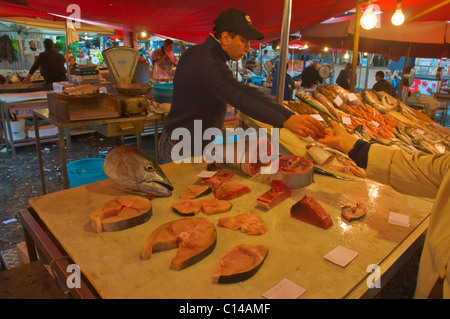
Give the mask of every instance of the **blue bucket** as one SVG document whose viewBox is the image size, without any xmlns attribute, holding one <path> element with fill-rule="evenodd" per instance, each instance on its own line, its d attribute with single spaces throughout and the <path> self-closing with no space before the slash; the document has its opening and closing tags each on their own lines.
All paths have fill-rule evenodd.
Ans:
<svg viewBox="0 0 450 319">
<path fill-rule="evenodd" d="M 71 187 L 75 187 L 107 179 L 108 177 L 104 172 L 103 168 L 104 162 L 104 158 L 98 157 L 100 158 L 91 158 L 78 160 L 71 162 L 67 164 L 67 169 L 69 181 Z"/>
<path fill-rule="evenodd" d="M 159 103 L 171 103 L 172 101 L 173 85 L 173 83 L 157 83 L 152 86 L 152 94 L 155 101 Z"/>
</svg>

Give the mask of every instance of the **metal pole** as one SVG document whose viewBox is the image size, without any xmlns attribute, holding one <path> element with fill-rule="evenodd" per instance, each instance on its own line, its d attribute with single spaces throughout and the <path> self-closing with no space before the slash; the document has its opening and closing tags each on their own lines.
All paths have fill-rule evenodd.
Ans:
<svg viewBox="0 0 450 319">
<path fill-rule="evenodd" d="M 356 71 L 358 54 L 359 40 L 360 27 L 361 9 L 361 4 L 363 3 L 357 0 L 356 3 L 355 22 L 354 39 L 353 43 L 352 64 L 352 72 L 350 84 L 350 91 L 354 93 L 356 81 Z"/>
<path fill-rule="evenodd" d="M 289 39 L 290 26 L 291 16 L 292 0 L 285 0 L 283 12 L 283 20 L 281 33 L 280 44 L 280 57 L 278 71 L 278 77 L 276 99 L 276 103 L 282 104 L 284 96 L 285 79 L 286 69 L 286 65 L 288 49 Z"/>
</svg>

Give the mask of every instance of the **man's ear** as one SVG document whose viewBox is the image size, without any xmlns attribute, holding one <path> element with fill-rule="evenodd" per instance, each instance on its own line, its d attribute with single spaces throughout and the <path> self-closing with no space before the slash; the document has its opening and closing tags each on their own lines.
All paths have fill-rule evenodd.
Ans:
<svg viewBox="0 0 450 319">
<path fill-rule="evenodd" d="M 221 33 L 220 41 L 222 45 L 226 45 L 230 42 L 231 38 L 231 34 L 230 36 L 229 32 L 225 31 Z"/>
</svg>

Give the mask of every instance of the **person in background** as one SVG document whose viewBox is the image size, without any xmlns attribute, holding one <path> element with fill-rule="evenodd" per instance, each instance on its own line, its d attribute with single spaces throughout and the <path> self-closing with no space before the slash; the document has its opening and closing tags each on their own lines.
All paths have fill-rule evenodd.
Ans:
<svg viewBox="0 0 450 319">
<path fill-rule="evenodd" d="M 65 65 L 66 61 L 64 56 L 55 50 L 53 41 L 50 39 L 45 39 L 44 42 L 45 51 L 40 54 L 32 66 L 28 74 L 22 83 L 28 83 L 31 77 L 40 66 L 40 71 L 42 76 L 43 76 L 48 88 L 52 88 L 52 83 L 55 82 L 67 81 L 67 75 Z"/>
<path fill-rule="evenodd" d="M 292 100 L 293 91 L 295 87 L 295 85 L 294 81 L 290 75 L 286 72 L 285 83 L 283 98 L 284 101 L 288 101 Z M 271 96 L 276 96 L 277 91 L 278 71 L 274 73 L 274 77 L 272 81 Z M 289 68 L 289 63 L 287 63 L 286 70 Z"/>
<path fill-rule="evenodd" d="M 399 70 L 395 70 L 393 75 L 393 79 L 394 79 L 396 86 L 395 84 L 394 89 L 395 97 L 398 97 L 398 94 L 400 89 L 401 83 L 401 79 L 400 72 Z"/>
<path fill-rule="evenodd" d="M 371 144 L 348 134 L 344 127 L 339 124 L 331 122 L 332 130 L 326 130 L 326 137 L 317 139 L 318 141 L 348 154 L 355 163 L 366 170 L 366 177 L 391 186 L 397 191 L 410 195 L 431 198 L 435 200 L 431 211 L 429 224 L 421 257 L 415 294 L 414 298 L 450 298 L 450 238 L 450 154 L 427 154 L 419 151 L 412 154 L 408 154 L 402 151 L 376 143 Z"/>
<path fill-rule="evenodd" d="M 395 80 L 391 73 L 391 70 L 386 70 L 385 75 L 385 80 L 391 84 L 394 88 L 394 93 L 395 95 L 395 90 L 396 84 Z"/>
<path fill-rule="evenodd" d="M 380 70 L 376 72 L 375 77 L 376 83 L 374 84 L 372 89 L 375 91 L 383 91 L 393 96 L 394 96 L 394 88 L 391 83 L 384 79 L 386 77 L 385 76 L 384 72 Z"/>
<path fill-rule="evenodd" d="M 304 87 L 311 87 L 318 84 L 322 82 L 322 80 L 323 80 L 318 71 L 320 65 L 319 62 L 315 61 L 313 63 L 304 69 L 301 75 L 301 81 L 302 79 L 301 86 Z"/>
<path fill-rule="evenodd" d="M 255 29 L 249 16 L 244 12 L 234 8 L 230 8 L 221 13 L 214 21 L 214 35 L 210 35 L 203 43 L 191 47 L 181 56 L 174 79 L 173 97 L 170 111 L 165 120 L 165 124 L 159 142 L 159 153 L 161 157 L 161 163 L 167 163 L 172 161 L 172 150 L 177 143 L 181 142 L 179 136 L 173 134 L 174 130 L 181 128 L 190 133 L 190 140 L 191 150 L 190 154 L 182 154 L 186 157 L 204 155 L 195 153 L 194 144 L 200 145 L 203 152 L 204 147 L 212 142 L 214 138 L 203 138 L 204 132 L 210 128 L 222 129 L 228 104 L 256 120 L 272 125 L 276 128 L 284 127 L 292 132 L 304 137 L 310 136 L 316 139 L 324 136 L 324 127 L 319 121 L 308 115 L 298 115 L 272 100 L 269 96 L 255 88 L 240 82 L 235 78 L 226 61 L 240 61 L 250 49 L 250 40 L 261 40 L 265 35 Z M 184 145 L 184 137 L 181 137 Z"/>
<path fill-rule="evenodd" d="M 263 71 L 263 76 L 266 76 L 267 75 L 267 71 L 265 71 L 264 66 L 266 62 L 270 60 L 270 57 L 268 55 L 268 51 L 266 48 L 263 52 L 263 54 L 261 58 L 261 67 Z"/>
<path fill-rule="evenodd" d="M 75 70 L 78 66 L 78 64 L 76 62 L 76 58 L 74 56 L 70 56 L 68 62 L 69 67 L 68 72 L 70 74 L 74 74 Z"/>
<path fill-rule="evenodd" d="M 352 64 L 350 63 L 346 63 L 345 68 L 342 70 L 340 72 L 336 80 L 336 83 L 343 88 L 347 90 L 350 90 L 350 83 L 352 71 Z"/>
<path fill-rule="evenodd" d="M 178 65 L 178 60 L 174 58 L 173 51 L 173 40 L 167 39 L 163 41 L 163 46 L 153 51 L 152 55 L 153 75 L 153 79 L 166 79 L 172 77 L 172 67 Z"/>
<path fill-rule="evenodd" d="M 24 53 L 27 63 L 27 67 L 30 68 L 34 63 L 37 58 L 41 52 L 41 51 L 37 49 L 36 44 L 34 40 L 30 40 L 29 43 L 29 47 Z"/>
</svg>

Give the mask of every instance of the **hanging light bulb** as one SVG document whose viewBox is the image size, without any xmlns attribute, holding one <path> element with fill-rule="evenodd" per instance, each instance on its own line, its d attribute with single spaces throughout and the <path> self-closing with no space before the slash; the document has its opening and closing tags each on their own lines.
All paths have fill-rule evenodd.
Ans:
<svg viewBox="0 0 450 319">
<path fill-rule="evenodd" d="M 397 3 L 397 7 L 395 12 L 391 19 L 391 22 L 395 25 L 397 26 L 402 25 L 405 19 L 402 9 L 401 0 L 398 0 Z"/>
<path fill-rule="evenodd" d="M 362 27 L 367 30 L 374 28 L 377 23 L 377 18 L 374 11 L 372 3 L 370 3 L 367 7 L 362 16 L 360 22 Z"/>
<path fill-rule="evenodd" d="M 346 60 L 350 58 L 349 57 L 348 51 L 347 51 L 344 56 L 344 60 L 345 58 Z"/>
<path fill-rule="evenodd" d="M 328 47 L 324 47 L 324 51 L 327 52 L 328 51 Z"/>
<path fill-rule="evenodd" d="M 146 31 L 142 31 L 141 34 L 141 35 L 144 39 L 147 35 L 147 32 Z"/>
</svg>

